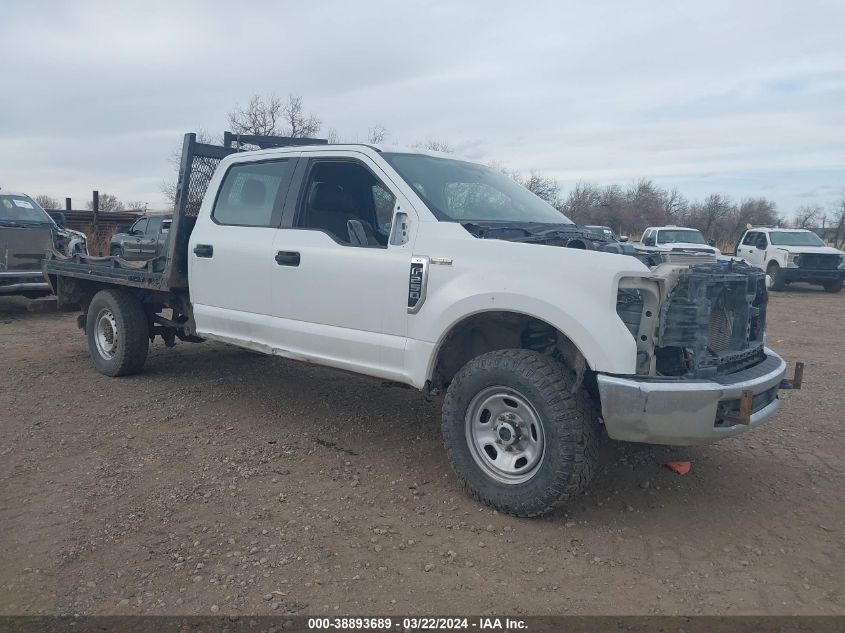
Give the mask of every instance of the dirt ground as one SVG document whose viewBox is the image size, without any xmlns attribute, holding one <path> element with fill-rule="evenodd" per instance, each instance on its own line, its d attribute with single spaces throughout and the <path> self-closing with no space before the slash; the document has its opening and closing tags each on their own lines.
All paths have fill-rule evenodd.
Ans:
<svg viewBox="0 0 845 633">
<path fill-rule="evenodd" d="M 772 295 L 767 343 L 791 361 L 806 361 L 804 390 L 782 394 L 782 409 L 774 421 L 746 435 L 707 447 L 671 449 L 607 443 L 604 463 L 590 492 L 553 516 L 537 520 L 513 519 L 481 507 L 462 492 L 446 461 L 439 437 L 439 402 L 429 402 L 417 392 L 378 381 L 213 344 L 181 344 L 169 351 L 157 340 L 143 375 L 113 380 L 95 372 L 73 314 L 28 314 L 23 302 L 0 298 L 0 614 L 208 614 L 212 613 L 383 614 L 845 614 L 845 294 L 831 295 L 806 287 Z M 691 460 L 692 472 L 681 477 L 661 465 L 668 459 Z"/>
</svg>

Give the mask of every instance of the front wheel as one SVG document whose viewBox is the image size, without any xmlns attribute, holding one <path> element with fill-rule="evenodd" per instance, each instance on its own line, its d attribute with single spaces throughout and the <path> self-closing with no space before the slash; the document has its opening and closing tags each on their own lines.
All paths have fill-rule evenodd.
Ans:
<svg viewBox="0 0 845 633">
<path fill-rule="evenodd" d="M 837 280 L 835 281 L 825 282 L 823 285 L 824 290 L 829 293 L 837 293 L 841 291 L 843 287 L 843 280 Z"/>
<path fill-rule="evenodd" d="M 601 434 L 596 410 L 584 388 L 572 393 L 574 376 L 563 364 L 548 356 L 528 350 L 512 349 L 491 352 L 473 359 L 458 372 L 448 389 L 443 408 L 442 431 L 449 460 L 462 483 L 476 499 L 504 513 L 526 517 L 542 515 L 570 499 L 586 488 L 598 460 L 598 447 Z"/>
<path fill-rule="evenodd" d="M 778 264 L 773 262 L 767 268 L 767 274 L 771 277 L 772 281 L 771 290 L 776 291 L 783 291 L 785 288 L 785 281 L 782 269 Z"/>
<path fill-rule="evenodd" d="M 109 289 L 99 291 L 92 300 L 88 308 L 86 320 L 86 330 L 89 352 L 96 369 L 106 375 L 114 377 L 133 374 L 141 370 L 147 358 L 149 346 L 149 327 L 147 317 L 140 300 L 130 292 L 122 289 Z"/>
</svg>

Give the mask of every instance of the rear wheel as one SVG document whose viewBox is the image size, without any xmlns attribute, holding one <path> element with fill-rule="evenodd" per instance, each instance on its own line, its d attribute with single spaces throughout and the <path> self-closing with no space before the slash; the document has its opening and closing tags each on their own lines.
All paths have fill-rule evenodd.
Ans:
<svg viewBox="0 0 845 633">
<path fill-rule="evenodd" d="M 837 281 L 825 282 L 823 285 L 825 291 L 829 293 L 837 293 L 841 291 L 843 287 L 843 280 L 835 280 Z"/>
<path fill-rule="evenodd" d="M 121 250 L 119 246 L 112 246 L 110 249 L 110 255 L 113 257 L 117 257 L 121 256 Z"/>
<path fill-rule="evenodd" d="M 533 351 L 516 349 L 490 352 L 471 361 L 460 370 L 449 387 L 443 407 L 442 430 L 448 457 L 461 482 L 476 499 L 502 512 L 519 516 L 537 516 L 572 498 L 586 488 L 598 460 L 598 445 L 601 434 L 595 409 L 584 388 L 572 393 L 574 375 L 562 364 L 550 357 Z"/>
<path fill-rule="evenodd" d="M 771 277 L 772 281 L 771 290 L 776 291 L 783 291 L 785 288 L 785 282 L 783 272 L 780 266 L 777 263 L 771 262 L 767 268 L 767 274 Z"/>
<path fill-rule="evenodd" d="M 138 298 L 128 291 L 117 289 L 102 290 L 95 295 L 88 308 L 86 322 L 86 332 L 90 356 L 97 370 L 108 376 L 122 376 L 137 373 L 144 365 L 149 350 L 149 325 L 142 305 Z"/>
</svg>

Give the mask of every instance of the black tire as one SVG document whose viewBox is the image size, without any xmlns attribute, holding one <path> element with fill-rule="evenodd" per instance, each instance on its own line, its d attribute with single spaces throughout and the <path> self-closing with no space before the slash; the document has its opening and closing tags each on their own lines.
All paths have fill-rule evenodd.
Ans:
<svg viewBox="0 0 845 633">
<path fill-rule="evenodd" d="M 477 357 L 465 365 L 454 378 L 447 392 L 443 406 L 442 433 L 449 460 L 462 484 L 473 497 L 501 512 L 517 516 L 530 517 L 542 515 L 574 497 L 586 488 L 599 460 L 599 446 L 602 433 L 592 401 L 584 388 L 572 393 L 575 376 L 563 364 L 548 356 L 528 350 L 512 349 L 491 352 Z M 485 460 L 468 436 L 468 419 L 475 418 L 469 408 L 476 409 L 475 401 L 491 391 L 502 387 L 511 390 L 527 402 L 541 421 L 543 440 L 542 456 L 526 481 L 503 482 L 490 475 L 479 462 Z"/>
<path fill-rule="evenodd" d="M 777 263 L 771 262 L 767 268 L 767 273 L 772 279 L 772 284 L 770 289 L 773 291 L 783 291 L 786 286 L 781 267 Z"/>
<path fill-rule="evenodd" d="M 843 280 L 837 280 L 835 281 L 825 282 L 823 285 L 825 292 L 832 293 L 837 293 L 841 291 L 843 287 Z"/>
<path fill-rule="evenodd" d="M 148 320 L 140 300 L 129 291 L 117 289 L 108 289 L 97 292 L 89 306 L 86 317 L 86 330 L 89 352 L 95 367 L 99 372 L 111 377 L 131 375 L 141 370 L 148 355 L 149 343 L 149 327 Z"/>
<path fill-rule="evenodd" d="M 119 246 L 112 246 L 110 249 L 110 256 L 115 257 L 120 257 L 121 255 L 121 250 Z"/>
</svg>

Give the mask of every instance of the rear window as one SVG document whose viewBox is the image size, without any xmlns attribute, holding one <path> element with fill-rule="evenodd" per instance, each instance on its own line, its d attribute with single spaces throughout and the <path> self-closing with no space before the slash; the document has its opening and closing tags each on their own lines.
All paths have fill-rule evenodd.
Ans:
<svg viewBox="0 0 845 633">
<path fill-rule="evenodd" d="M 281 204 L 289 182 L 292 163 L 289 159 L 283 159 L 256 163 L 236 164 L 229 168 L 224 178 L 211 216 L 218 224 L 246 226 L 277 226 Z"/>
<path fill-rule="evenodd" d="M 657 240 L 660 244 L 683 243 L 706 244 L 703 235 L 697 230 L 690 230 L 674 229 L 664 230 L 660 229 Z"/>
</svg>

